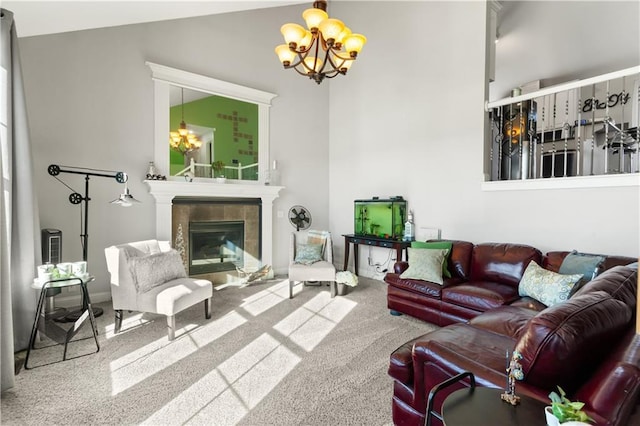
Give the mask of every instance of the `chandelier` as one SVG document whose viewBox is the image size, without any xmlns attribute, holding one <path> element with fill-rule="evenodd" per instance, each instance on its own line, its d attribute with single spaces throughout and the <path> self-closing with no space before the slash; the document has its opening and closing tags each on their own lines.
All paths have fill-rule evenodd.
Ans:
<svg viewBox="0 0 640 426">
<path fill-rule="evenodd" d="M 174 150 L 179 152 L 183 155 L 198 149 L 201 147 L 202 143 L 193 133 L 188 130 L 184 118 L 184 88 L 181 88 L 182 104 L 181 103 L 182 113 L 182 119 L 177 131 L 170 132 L 170 147 Z"/>
<path fill-rule="evenodd" d="M 313 7 L 304 11 L 302 15 L 308 28 L 306 29 L 300 25 L 291 23 L 285 24 L 280 28 L 286 43 L 276 47 L 275 51 L 285 69 L 293 68 L 301 75 L 307 76 L 318 84 L 325 78 L 332 78 L 340 74 L 345 75 L 366 42 L 366 37 L 359 34 L 352 34 L 351 30 L 340 20 L 327 17 L 327 0 L 318 0 L 313 3 Z"/>
</svg>

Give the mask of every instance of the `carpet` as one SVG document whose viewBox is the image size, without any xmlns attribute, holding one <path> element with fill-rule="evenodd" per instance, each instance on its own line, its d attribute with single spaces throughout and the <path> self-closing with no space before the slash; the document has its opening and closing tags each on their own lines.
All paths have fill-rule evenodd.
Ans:
<svg viewBox="0 0 640 426">
<path fill-rule="evenodd" d="M 390 353 L 407 341 L 435 329 L 433 325 L 405 316 L 391 316 L 386 307 L 386 283 L 361 277 L 359 284 L 345 295 L 330 298 L 329 287 L 296 286 L 294 299 L 288 300 L 288 283 L 285 278 L 259 282 L 244 287 L 218 286 L 214 292 L 213 317 L 205 320 L 203 303 L 176 315 L 176 340 L 167 341 L 165 316 L 125 312 L 122 333 L 113 335 L 113 313 L 110 303 L 98 304 L 105 312 L 97 319 L 101 349 L 97 354 L 88 327 L 83 327 L 76 341 L 70 344 L 69 355 L 77 358 L 19 371 L 14 388 L 2 394 L 0 420 L 3 425 L 135 425 L 139 424 L 160 425 L 198 424 L 223 425 L 391 425 L 392 380 L 387 374 Z M 62 347 L 52 347 L 32 351 L 30 367 L 62 359 Z"/>
</svg>

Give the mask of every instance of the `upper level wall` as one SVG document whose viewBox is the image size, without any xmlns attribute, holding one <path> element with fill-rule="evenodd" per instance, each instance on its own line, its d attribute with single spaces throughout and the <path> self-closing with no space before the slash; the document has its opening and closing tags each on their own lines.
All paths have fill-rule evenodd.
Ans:
<svg viewBox="0 0 640 426">
<path fill-rule="evenodd" d="M 640 64 L 640 27 L 637 20 L 640 15 L 640 2 L 634 1 L 505 1 L 499 14 L 497 31 L 499 40 L 496 46 L 496 79 L 490 86 L 490 101 L 509 96 L 511 89 L 536 80 L 541 80 L 542 85 L 547 86 L 608 73 Z"/>
</svg>

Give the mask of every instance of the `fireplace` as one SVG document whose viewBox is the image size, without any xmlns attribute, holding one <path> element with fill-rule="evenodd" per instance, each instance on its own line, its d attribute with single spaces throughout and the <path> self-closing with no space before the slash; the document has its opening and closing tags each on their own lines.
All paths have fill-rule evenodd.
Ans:
<svg viewBox="0 0 640 426">
<path fill-rule="evenodd" d="M 238 267 L 243 269 L 244 263 L 244 221 L 198 221 L 189 223 L 189 274 L 193 275 L 234 270 Z"/>
<path fill-rule="evenodd" d="M 228 181 L 224 184 L 215 183 L 212 179 L 196 178 L 191 182 L 172 177 L 165 181 L 145 180 L 156 203 L 156 238 L 174 243 L 179 239 L 187 257 L 189 244 L 189 222 L 202 221 L 245 221 L 244 260 L 244 271 L 254 271 L 265 265 L 273 265 L 273 209 L 274 201 L 283 187 L 279 186 L 244 182 Z M 225 282 L 230 274 L 226 272 L 203 274 L 200 277 L 209 279 L 216 283 Z M 239 205 L 239 200 L 244 200 L 244 206 Z M 186 269 L 190 262 L 186 259 Z"/>
<path fill-rule="evenodd" d="M 244 271 L 256 271 L 261 265 L 261 199 L 252 198 L 174 197 L 172 209 L 172 241 L 182 240 L 185 253 L 185 266 L 190 276 L 200 276 L 211 279 L 219 272 L 221 276 L 234 275 L 237 269 Z"/>
</svg>

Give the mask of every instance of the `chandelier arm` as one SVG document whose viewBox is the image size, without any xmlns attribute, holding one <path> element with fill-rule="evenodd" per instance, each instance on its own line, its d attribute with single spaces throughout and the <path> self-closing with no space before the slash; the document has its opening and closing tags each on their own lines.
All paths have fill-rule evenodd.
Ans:
<svg viewBox="0 0 640 426">
<path fill-rule="evenodd" d="M 305 76 L 309 75 L 308 74 L 307 72 L 303 72 L 298 69 L 297 67 L 293 67 L 292 69 L 293 69 L 299 74 Z M 301 64 L 304 66 L 304 63 Z M 299 63 L 298 65 L 300 65 Z"/>
<path fill-rule="evenodd" d="M 312 40 L 310 44 L 305 48 L 307 49 L 298 46 L 294 51 L 299 54 L 305 54 L 309 53 L 309 51 L 316 46 L 317 46 L 318 40 L 320 38 L 317 32 L 316 33 L 312 33 Z"/>
<path fill-rule="evenodd" d="M 334 74 L 328 75 L 330 74 L 325 74 L 325 78 L 333 78 L 339 75 L 344 75 L 344 73 L 340 71 L 337 70 L 332 73 Z"/>
</svg>

